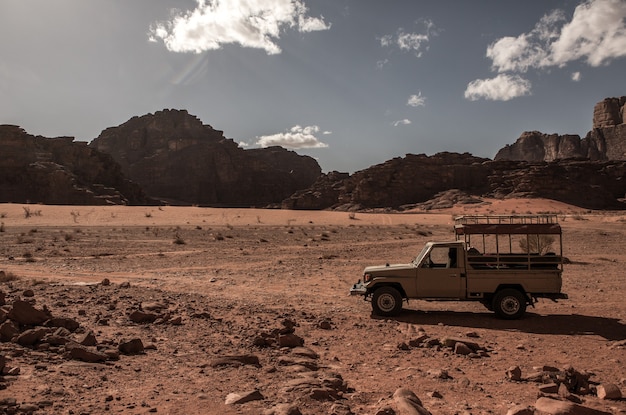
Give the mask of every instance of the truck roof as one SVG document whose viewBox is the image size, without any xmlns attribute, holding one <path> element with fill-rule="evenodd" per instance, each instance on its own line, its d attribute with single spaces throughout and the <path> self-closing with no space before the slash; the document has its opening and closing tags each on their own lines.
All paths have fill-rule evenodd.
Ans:
<svg viewBox="0 0 626 415">
<path fill-rule="evenodd" d="M 561 229 L 556 215 L 465 215 L 456 217 L 454 227 L 456 236 L 465 235 L 481 234 L 485 235 L 494 234 L 507 234 L 511 235 L 515 234 L 532 235 L 544 234 L 561 235 Z"/>
</svg>

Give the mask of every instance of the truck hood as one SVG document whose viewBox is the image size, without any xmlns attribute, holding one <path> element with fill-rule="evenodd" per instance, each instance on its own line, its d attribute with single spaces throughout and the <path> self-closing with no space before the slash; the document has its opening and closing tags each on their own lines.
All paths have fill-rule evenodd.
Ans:
<svg viewBox="0 0 626 415">
<path fill-rule="evenodd" d="M 406 264 L 395 264 L 375 266 L 369 266 L 364 269 L 364 274 L 367 273 L 374 274 L 382 272 L 389 271 L 408 269 L 413 269 L 416 267 L 411 262 Z"/>
</svg>

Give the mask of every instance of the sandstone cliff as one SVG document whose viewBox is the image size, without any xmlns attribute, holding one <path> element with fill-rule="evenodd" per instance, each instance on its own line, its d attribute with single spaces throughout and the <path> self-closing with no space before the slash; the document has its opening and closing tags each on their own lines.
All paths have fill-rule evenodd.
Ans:
<svg viewBox="0 0 626 415">
<path fill-rule="evenodd" d="M 626 207 L 622 201 L 626 192 L 626 183 L 622 180 L 626 175 L 626 161 L 608 161 L 568 160 L 557 162 L 496 161 L 475 157 L 468 154 L 440 153 L 429 157 L 424 155 L 408 155 L 403 158 L 396 158 L 348 176 L 335 173 L 327 175 L 317 181 L 311 188 L 297 192 L 282 202 L 283 208 L 298 209 L 323 209 L 352 210 L 378 208 L 402 209 L 405 205 L 413 205 L 426 202 L 445 190 L 457 189 L 471 195 L 499 198 L 516 197 L 540 197 L 552 199 L 591 209 L 622 209 Z"/>
<path fill-rule="evenodd" d="M 165 110 L 131 119 L 120 126 L 105 129 L 89 146 L 111 155 L 121 166 L 124 173 L 135 182 L 139 183 L 150 196 L 174 203 L 222 206 L 264 206 L 277 203 L 299 189 L 307 188 L 320 176 L 321 170 L 317 162 L 312 158 L 278 147 L 250 150 L 241 149 L 233 140 L 225 138 L 222 131 L 215 130 L 184 110 Z"/>
<path fill-rule="evenodd" d="M 560 160 L 572 158 L 583 158 L 591 160 L 626 160 L 626 124 L 624 123 L 626 111 L 626 95 L 619 98 L 607 98 L 595 105 L 593 113 L 593 129 L 582 139 L 577 135 L 544 134 L 537 131 L 524 132 L 514 144 L 505 146 L 495 155 L 495 160 L 548 161 Z"/>
<path fill-rule="evenodd" d="M 125 178 L 119 167 L 110 156 L 88 147 L 86 143 L 73 141 L 73 137 L 48 138 L 30 135 L 19 127 L 11 125 L 0 125 L 0 190 L 0 202 L 91 205 L 112 204 L 150 204 L 149 200 L 139 187 Z"/>
</svg>

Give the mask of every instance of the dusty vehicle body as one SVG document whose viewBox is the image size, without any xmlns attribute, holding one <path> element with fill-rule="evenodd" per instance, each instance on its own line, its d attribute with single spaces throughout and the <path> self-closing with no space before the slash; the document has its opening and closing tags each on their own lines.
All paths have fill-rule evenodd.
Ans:
<svg viewBox="0 0 626 415">
<path fill-rule="evenodd" d="M 363 295 L 366 300 L 371 300 L 374 314 L 392 316 L 400 312 L 404 301 L 411 299 L 432 300 L 478 301 L 503 319 L 517 319 L 525 313 L 527 305 L 534 305 L 538 298 L 566 299 L 568 295 L 561 293 L 563 264 L 561 228 L 555 215 L 525 215 L 521 216 L 463 216 L 456 218 L 454 229 L 456 240 L 445 242 L 427 242 L 418 256 L 409 263 L 365 267 L 362 278 L 350 290 L 350 295 Z M 553 250 L 554 243 L 558 243 L 557 250 Z"/>
</svg>

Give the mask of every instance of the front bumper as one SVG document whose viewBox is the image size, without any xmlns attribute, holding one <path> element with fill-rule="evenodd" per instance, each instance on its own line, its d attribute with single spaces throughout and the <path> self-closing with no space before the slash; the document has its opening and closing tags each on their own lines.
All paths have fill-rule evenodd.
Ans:
<svg viewBox="0 0 626 415">
<path fill-rule="evenodd" d="M 364 284 L 364 283 L 359 280 L 358 282 L 354 284 L 352 288 L 350 290 L 350 295 L 364 295 L 367 293 L 367 289 Z"/>
</svg>

